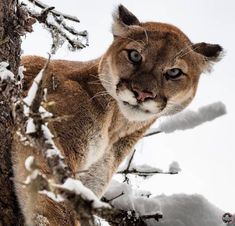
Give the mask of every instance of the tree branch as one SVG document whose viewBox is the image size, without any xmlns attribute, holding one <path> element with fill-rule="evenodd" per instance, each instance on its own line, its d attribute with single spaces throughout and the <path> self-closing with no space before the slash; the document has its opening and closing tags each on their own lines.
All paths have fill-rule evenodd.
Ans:
<svg viewBox="0 0 235 226">
<path fill-rule="evenodd" d="M 48 6 L 43 3 L 39 2 L 41 1 L 27 0 L 32 3 L 33 3 L 37 6 L 43 10 L 39 13 L 31 9 L 26 5 L 23 2 L 22 4 L 24 8 L 32 18 L 36 19 L 38 22 L 44 24 L 48 31 L 50 32 L 52 39 L 51 53 L 54 54 L 63 44 L 66 40 L 68 43 L 68 48 L 73 51 L 84 48 L 89 45 L 88 44 L 88 34 L 86 30 L 84 31 L 78 31 L 73 28 L 73 27 L 68 25 L 65 21 L 65 19 L 74 21 L 75 22 L 79 22 L 79 20 L 75 17 L 69 16 L 54 10 L 54 7 L 52 7 Z"/>
<path fill-rule="evenodd" d="M 124 174 L 126 178 L 126 175 L 130 174 L 135 175 L 137 175 L 141 177 L 146 177 L 153 176 L 155 174 L 169 174 L 174 175 L 179 173 L 177 172 L 171 172 L 165 171 L 167 172 L 157 171 L 159 170 L 155 171 L 141 171 L 134 168 L 129 170 L 118 171 L 117 174 Z"/>
<path fill-rule="evenodd" d="M 64 17 L 64 18 L 72 21 L 77 22 L 79 23 L 80 21 L 77 17 L 65 14 L 55 10 L 53 6 L 53 9 L 50 10 L 51 13 L 56 16 L 60 17 L 60 16 Z M 38 0 L 27 0 L 30 2 L 34 4 L 44 10 L 50 8 L 51 8 L 51 7 L 42 2 Z"/>
</svg>

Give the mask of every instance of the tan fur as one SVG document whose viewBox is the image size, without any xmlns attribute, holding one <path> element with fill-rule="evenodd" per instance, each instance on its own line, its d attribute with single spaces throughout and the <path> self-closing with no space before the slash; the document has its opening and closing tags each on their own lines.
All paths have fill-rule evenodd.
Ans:
<svg viewBox="0 0 235 226">
<path fill-rule="evenodd" d="M 48 90 L 48 100 L 56 102 L 48 109 L 56 117 L 69 116 L 62 121 L 49 123 L 56 137 L 55 141 L 66 158 L 66 162 L 74 174 L 80 170 L 88 169 L 89 172 L 79 176 L 80 180 L 101 198 L 112 176 L 119 165 L 153 122 L 160 116 L 176 113 L 186 107 L 194 97 L 200 75 L 209 59 L 193 50 L 191 41 L 177 28 L 171 25 L 160 23 L 140 23 L 136 18 L 121 5 L 114 17 L 113 33 L 115 37 L 111 46 L 101 58 L 87 62 L 77 62 L 62 60 L 52 60 L 47 71 L 49 78 L 47 86 Z M 49 221 L 48 225 L 76 225 L 73 211 L 64 203 L 58 204 L 42 195 L 36 194 L 16 182 L 16 188 L 20 204 L 28 224 L 33 225 L 41 225 L 38 221 L 44 217 Z M 15 135 L 13 148 L 15 152 L 13 154 L 15 181 L 24 181 L 27 175 L 24 164 L 26 158 L 30 155 L 34 155 L 37 163 L 41 170 L 50 177 L 49 171 L 39 151 L 24 145 L 19 141 L 19 137 Z M 22 57 L 22 63 L 26 68 L 24 84 L 24 90 L 27 92 L 34 77 L 45 64 L 46 59 L 34 56 Z M 134 84 L 140 89 L 154 93 L 155 97 L 141 103 L 137 101 L 131 88 Z M 179 67 L 186 75 L 176 81 L 168 80 L 163 76 L 167 69 Z M 126 49 L 136 49 L 142 56 L 141 66 L 135 67 L 129 60 Z M 130 17 L 130 22 L 125 20 Z M 127 16 L 123 19 L 123 13 Z"/>
</svg>

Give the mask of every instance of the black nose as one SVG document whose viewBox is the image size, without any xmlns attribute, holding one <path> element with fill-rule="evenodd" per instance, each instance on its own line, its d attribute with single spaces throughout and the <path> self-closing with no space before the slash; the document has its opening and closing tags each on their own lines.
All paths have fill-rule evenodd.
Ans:
<svg viewBox="0 0 235 226">
<path fill-rule="evenodd" d="M 135 95 L 136 99 L 141 102 L 143 102 L 147 99 L 154 99 L 155 97 L 156 96 L 152 93 L 154 92 L 143 90 L 142 89 L 137 87 L 138 86 L 132 86 L 132 91 Z"/>
</svg>

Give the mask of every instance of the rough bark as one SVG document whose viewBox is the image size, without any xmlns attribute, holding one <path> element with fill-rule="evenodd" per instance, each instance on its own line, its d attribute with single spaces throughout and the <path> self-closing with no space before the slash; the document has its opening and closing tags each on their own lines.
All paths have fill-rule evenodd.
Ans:
<svg viewBox="0 0 235 226">
<path fill-rule="evenodd" d="M 11 104 L 10 100 L 11 92 L 6 91 L 6 84 L 4 85 L 2 84 L 0 88 L 0 226 L 11 226 L 23 225 L 23 219 L 18 204 L 14 190 L 12 179 L 13 175 L 11 159 L 11 148 L 12 134 L 14 127 L 13 121 L 11 115 Z M 0 0 L 0 62 L 5 61 L 9 62 L 10 66 L 10 70 L 15 74 L 17 74 L 17 72 L 20 60 L 21 45 L 20 34 L 17 30 L 18 18 L 16 8 L 17 0 Z"/>
</svg>

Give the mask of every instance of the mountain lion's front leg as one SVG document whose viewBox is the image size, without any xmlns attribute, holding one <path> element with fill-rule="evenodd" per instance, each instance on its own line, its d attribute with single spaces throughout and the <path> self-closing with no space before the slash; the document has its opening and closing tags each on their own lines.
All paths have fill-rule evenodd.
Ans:
<svg viewBox="0 0 235 226">
<path fill-rule="evenodd" d="M 142 135 L 144 133 L 139 131 L 135 133 L 126 137 L 120 139 L 120 140 L 113 144 L 111 148 L 107 150 L 103 157 L 89 168 L 89 171 L 82 176 L 79 177 L 79 178 L 85 186 L 92 190 L 98 197 L 101 197 L 104 193 L 112 177 L 115 173 L 117 169 L 120 164 L 124 159 L 131 151 L 136 143 Z"/>
</svg>

